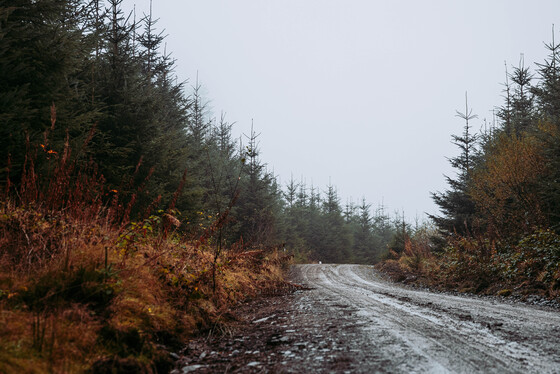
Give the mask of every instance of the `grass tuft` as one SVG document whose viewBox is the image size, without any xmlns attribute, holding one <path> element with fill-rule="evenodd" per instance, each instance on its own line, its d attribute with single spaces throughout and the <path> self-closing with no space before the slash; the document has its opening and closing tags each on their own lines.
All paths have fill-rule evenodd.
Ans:
<svg viewBox="0 0 560 374">
<path fill-rule="evenodd" d="M 0 203 L 0 360 L 0 373 L 22 373 L 79 372 L 102 373 L 116 372 L 161 373 L 170 371 L 172 363 L 170 352 L 182 350 L 190 337 L 202 330 L 214 329 L 231 319 L 234 306 L 242 300 L 271 292 L 283 286 L 283 270 L 290 259 L 274 251 L 251 251 L 223 249 L 219 254 L 208 245 L 209 237 L 194 241 L 175 230 L 181 223 L 174 209 L 157 210 L 158 201 L 153 203 L 137 222 L 130 219 L 134 196 L 125 204 L 119 201 L 118 191 L 105 191 L 103 178 L 92 164 L 73 156 L 67 141 L 63 149 L 58 151 L 49 148 L 46 134 L 44 144 L 35 147 L 29 144 L 23 180 L 18 188 L 10 184 Z M 45 172 L 39 173 L 34 169 L 39 157 L 48 157 Z"/>
</svg>

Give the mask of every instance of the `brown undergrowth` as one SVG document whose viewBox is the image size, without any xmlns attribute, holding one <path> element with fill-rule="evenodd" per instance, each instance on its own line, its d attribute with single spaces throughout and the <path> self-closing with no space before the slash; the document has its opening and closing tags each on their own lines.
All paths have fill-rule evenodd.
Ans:
<svg viewBox="0 0 560 374">
<path fill-rule="evenodd" d="M 490 242 L 482 237 L 465 238 L 461 237 L 450 239 L 443 251 L 432 253 L 428 237 L 412 238 L 407 242 L 404 253 L 399 254 L 393 252 L 391 257 L 378 264 L 377 268 L 396 281 L 426 286 L 442 290 L 504 296 L 516 296 L 522 299 L 535 295 L 550 299 L 560 299 L 560 235 L 546 229 L 535 229 L 532 233 L 524 236 L 519 240 L 511 242 L 501 241 Z"/>
<path fill-rule="evenodd" d="M 211 237 L 205 235 L 203 241 L 188 239 L 182 223 L 173 209 L 151 211 L 147 208 L 143 218 L 136 221 L 128 219 L 135 196 L 122 203 L 117 190 L 108 190 L 91 162 L 79 162 L 79 157 L 72 157 L 68 143 L 58 152 L 49 148 L 46 132 L 44 143 L 33 148 L 30 144 L 24 172 L 17 190 L 8 178 L 0 205 L 0 373 L 110 373 L 114 372 L 167 373 L 173 365 L 169 352 L 180 350 L 192 335 L 199 331 L 214 328 L 228 321 L 236 304 L 246 299 L 273 292 L 285 285 L 283 276 L 290 258 L 281 255 L 275 250 L 222 249 L 218 257 Z M 40 176 L 35 170 L 41 157 L 46 158 L 42 164 L 46 171 Z"/>
<path fill-rule="evenodd" d="M 276 252 L 225 252 L 218 262 L 216 289 L 212 287 L 213 252 L 207 248 L 198 248 L 175 237 L 158 244 L 156 238 L 150 238 L 138 248 L 134 254 L 126 257 L 117 249 L 118 231 L 93 226 L 87 232 L 94 231 L 87 240 L 80 239 L 66 245 L 71 253 L 67 260 L 64 253 L 54 256 L 37 268 L 32 267 L 23 272 L 7 260 L 3 260 L 0 273 L 0 373 L 38 372 L 88 372 L 101 373 L 132 368 L 134 372 L 167 372 L 171 364 L 168 353 L 182 348 L 191 335 L 198 331 L 215 327 L 227 321 L 236 303 L 259 294 L 272 292 L 283 285 L 283 266 L 286 260 Z M 37 229 L 30 238 L 42 242 L 38 237 L 52 236 L 54 232 Z M 83 235 L 84 227 L 65 234 L 67 242 L 74 235 Z"/>
</svg>

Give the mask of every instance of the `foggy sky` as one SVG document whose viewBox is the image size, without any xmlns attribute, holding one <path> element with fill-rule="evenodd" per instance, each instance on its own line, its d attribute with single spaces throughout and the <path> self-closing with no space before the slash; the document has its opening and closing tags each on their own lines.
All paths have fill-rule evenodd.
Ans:
<svg viewBox="0 0 560 374">
<path fill-rule="evenodd" d="M 167 34 L 166 49 L 177 60 L 176 71 L 179 80 L 188 80 L 188 87 L 195 84 L 197 73 L 215 117 L 223 111 L 234 125 L 234 135 L 249 134 L 252 119 L 256 130 L 260 134 L 261 158 L 285 185 L 291 177 L 324 190 L 330 181 L 337 187 L 343 205 L 350 199 L 357 201 L 363 197 L 375 207 L 382 202 L 390 211 L 404 211 L 409 220 L 438 211 L 429 193 L 446 189 L 444 175 L 455 175 L 446 158 L 458 154 L 451 142 L 451 134 L 461 134 L 464 122 L 455 116 L 455 110 L 464 111 L 466 90 L 474 113 L 480 117 L 472 123 L 477 130 L 493 120 L 492 110 L 500 104 L 506 67 L 517 66 L 523 53 L 525 65 L 532 67 L 548 55 L 542 42 L 551 42 L 553 23 L 560 24 L 560 1 L 471 0 L 461 1 L 284 0 L 280 1 L 256 0 L 215 1 L 153 0 L 153 16 L 158 19 L 157 29 Z M 125 0 L 125 7 L 130 10 L 135 3 L 137 16 L 149 11 L 149 0 Z M 559 25 L 555 36 L 560 40 Z"/>
</svg>

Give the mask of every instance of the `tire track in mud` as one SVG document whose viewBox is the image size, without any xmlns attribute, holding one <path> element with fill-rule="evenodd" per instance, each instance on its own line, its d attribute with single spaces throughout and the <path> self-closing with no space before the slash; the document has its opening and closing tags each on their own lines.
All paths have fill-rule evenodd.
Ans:
<svg viewBox="0 0 560 374">
<path fill-rule="evenodd" d="M 358 265 L 300 265 L 298 269 L 303 282 L 314 288 L 315 298 L 324 299 L 327 306 L 344 305 L 354 309 L 362 329 L 375 344 L 370 346 L 378 350 L 386 370 L 392 372 L 521 373 L 560 373 L 560 315 L 558 311 L 518 304 L 508 304 L 491 299 L 457 296 L 407 289 L 381 279 L 370 266 Z"/>
<path fill-rule="evenodd" d="M 560 373 L 560 309 L 532 306 L 491 297 L 467 297 L 408 288 L 382 279 L 371 266 L 357 265 L 298 265 L 293 268 L 293 281 L 305 284 L 309 289 L 283 295 L 259 298 L 240 307 L 237 322 L 226 327 L 225 334 L 210 334 L 191 341 L 178 358 L 173 374 L 192 373 L 364 373 Z"/>
</svg>

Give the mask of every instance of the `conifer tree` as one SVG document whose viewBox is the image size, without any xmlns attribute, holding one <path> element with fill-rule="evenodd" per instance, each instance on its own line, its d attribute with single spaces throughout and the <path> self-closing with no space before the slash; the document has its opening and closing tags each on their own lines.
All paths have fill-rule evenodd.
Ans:
<svg viewBox="0 0 560 374">
<path fill-rule="evenodd" d="M 513 118 L 513 133 L 517 136 L 529 131 L 534 122 L 533 120 L 534 114 L 533 94 L 531 92 L 531 82 L 533 77 L 529 70 L 529 68 L 524 66 L 523 57 L 522 57 L 519 67 L 515 68 L 512 74 L 511 78 L 515 85 L 515 86 L 512 104 Z"/>
<path fill-rule="evenodd" d="M 329 184 L 322 204 L 321 237 L 318 249 L 323 262 L 332 262 L 336 263 L 351 262 L 351 238 L 349 229 L 345 224 L 338 194 L 333 185 Z"/>
<path fill-rule="evenodd" d="M 550 127 L 545 131 L 541 131 L 540 136 L 544 146 L 544 153 L 548 167 L 548 171 L 547 176 L 541 179 L 540 190 L 548 218 L 549 217 L 551 226 L 560 233 L 560 44 L 555 42 L 554 28 L 553 27 L 552 42 L 545 45 L 549 52 L 547 59 L 541 64 L 537 64 L 538 69 L 537 72 L 540 79 L 538 84 L 532 88 L 537 102 L 538 113 L 544 127 Z"/>
<path fill-rule="evenodd" d="M 125 191 L 128 182 L 133 176 L 135 168 L 142 156 L 141 144 L 146 124 L 149 120 L 142 109 L 147 107 L 147 101 L 150 95 L 146 95 L 145 90 L 151 89 L 142 74 L 142 63 L 133 57 L 137 54 L 132 43 L 132 33 L 137 28 L 137 24 L 130 24 L 130 16 L 125 16 L 121 7 L 123 0 L 108 0 L 107 24 L 106 31 L 103 36 L 106 41 L 104 49 L 100 50 L 96 92 L 104 107 L 103 117 L 98 124 L 98 133 L 94 139 L 93 148 L 95 152 L 95 158 L 100 165 L 101 170 L 111 187 L 118 189 L 121 194 L 131 193 L 130 187 Z"/>
<path fill-rule="evenodd" d="M 359 262 L 368 263 L 373 263 L 376 256 L 376 249 L 372 231 L 373 219 L 370 212 L 371 204 L 366 203 L 365 197 L 362 201 L 359 207 L 359 213 L 356 218 L 357 222 L 356 229 L 354 233 L 354 242 L 353 249 L 355 257 Z"/>
<path fill-rule="evenodd" d="M 26 150 L 26 137 L 32 145 L 43 141 L 43 132 L 51 126 L 51 106 L 56 107 L 56 125 L 50 135 L 50 147 L 60 146 L 64 141 L 67 130 L 75 136 L 88 131 L 95 119 L 95 110 L 84 104 L 85 86 L 80 74 L 91 51 L 83 41 L 81 12 L 76 11 L 82 2 L 75 0 L 46 0 L 42 1 L 20 0 L 2 1 L 0 3 L 0 83 L 0 183 L 5 183 L 9 164 L 11 181 L 17 183 L 20 177 Z"/>
<path fill-rule="evenodd" d="M 542 118 L 548 121 L 556 126 L 560 126 L 560 44 L 555 42 L 554 27 L 553 30 L 551 43 L 546 44 L 546 47 L 549 52 L 547 59 L 542 63 L 537 63 L 537 72 L 540 78 L 539 82 L 536 86 L 532 87 L 532 91 L 536 97 L 539 113 Z"/>
<path fill-rule="evenodd" d="M 529 68 L 524 66 L 523 54 L 518 67 L 514 67 L 513 72 L 509 73 L 506 67 L 506 79 L 504 93 L 505 102 L 502 106 L 498 108 L 497 115 L 502 122 L 502 129 L 508 135 L 512 135 L 519 136 L 530 129 L 534 121 L 534 96 L 531 84 L 533 76 L 530 72 Z"/>
<path fill-rule="evenodd" d="M 234 204 L 240 191 L 240 179 L 243 168 L 243 163 L 240 157 L 236 157 L 236 145 L 232 138 L 231 131 L 232 125 L 226 121 L 224 112 L 222 113 L 218 124 L 211 128 L 211 133 L 204 151 L 206 159 L 204 165 L 207 174 L 206 179 L 200 182 L 204 183 L 205 192 L 203 202 L 205 211 L 217 217 L 234 212 L 236 208 Z M 220 229 L 218 241 L 222 239 L 224 243 L 236 241 L 238 238 L 232 238 L 230 234 L 229 225 L 223 225 Z"/>
<path fill-rule="evenodd" d="M 395 217 L 393 222 L 394 228 L 394 232 L 392 238 L 388 245 L 389 253 L 390 257 L 395 255 L 400 256 L 405 250 L 408 242 L 410 242 L 411 232 L 410 224 L 405 221 L 405 215 L 403 211 L 402 214 L 395 213 Z"/>
<path fill-rule="evenodd" d="M 372 239 L 374 243 L 377 252 L 373 260 L 374 263 L 387 253 L 388 249 L 388 245 L 392 239 L 395 233 L 395 229 L 391 222 L 391 219 L 387 213 L 384 205 L 380 204 L 376 210 L 373 219 L 372 235 L 373 237 Z"/>
<path fill-rule="evenodd" d="M 276 235 L 276 217 L 278 217 L 280 206 L 278 205 L 280 196 L 278 190 L 275 185 L 274 176 L 266 170 L 266 164 L 261 162 L 259 156 L 260 152 L 258 138 L 260 134 L 256 133 L 252 126 L 250 135 L 247 136 L 248 140 L 248 144 L 246 150 L 247 161 L 243 171 L 241 183 L 240 194 L 237 204 L 236 217 L 239 224 L 238 236 L 243 238 L 243 241 L 252 245 L 272 245 Z"/>
<path fill-rule="evenodd" d="M 153 173 L 148 182 L 147 188 L 150 192 L 150 198 L 160 195 L 164 204 L 169 202 L 181 182 L 184 170 L 189 168 L 188 162 L 189 150 L 187 143 L 188 112 L 192 103 L 184 94 L 184 83 L 177 83 L 172 72 L 175 62 L 170 56 L 161 51 L 164 38 L 162 32 L 157 33 L 156 28 L 157 20 L 153 20 L 151 4 L 150 13 L 142 18 L 143 32 L 137 37 L 139 49 L 133 57 L 140 62 L 141 73 L 144 77 L 143 95 L 144 99 L 142 106 L 138 109 L 145 118 L 145 122 L 141 127 L 139 151 L 145 165 L 139 179 L 145 178 L 147 171 L 153 168 Z M 182 189 L 186 192 L 178 198 L 176 206 L 181 209 L 193 204 L 187 192 L 195 182 L 192 174 L 188 173 Z"/>
<path fill-rule="evenodd" d="M 465 94 L 465 113 L 457 112 L 457 116 L 465 121 L 464 130 L 462 136 L 452 135 L 453 142 L 459 149 L 461 153 L 457 156 L 449 159 L 450 163 L 457 171 L 457 175 L 456 179 L 447 176 L 445 177 L 450 188 L 443 193 L 432 193 L 432 198 L 439 207 L 442 214 L 441 216 L 429 215 L 438 228 L 441 234 L 445 236 L 457 234 L 462 236 L 471 234 L 473 227 L 473 220 L 475 212 L 475 205 L 468 192 L 471 178 L 471 173 L 474 167 L 475 146 L 477 137 L 472 131 L 469 121 L 477 117 L 468 106 L 467 96 Z"/>
<path fill-rule="evenodd" d="M 284 194 L 284 198 L 285 198 L 288 205 L 288 208 L 292 208 L 294 205 L 296 201 L 296 197 L 298 192 L 298 185 L 294 180 L 292 174 L 291 178 L 286 187 L 286 193 Z"/>
</svg>

